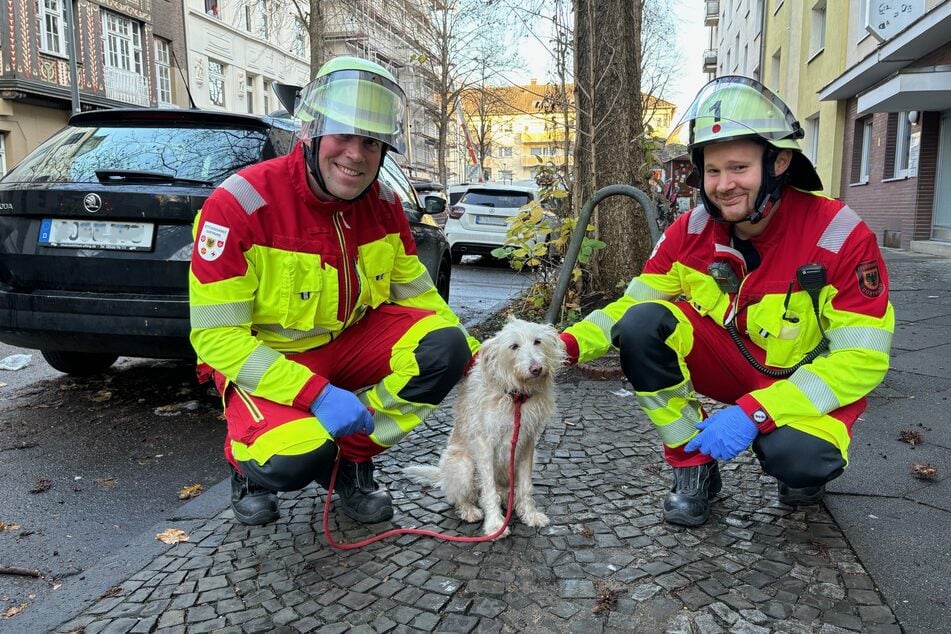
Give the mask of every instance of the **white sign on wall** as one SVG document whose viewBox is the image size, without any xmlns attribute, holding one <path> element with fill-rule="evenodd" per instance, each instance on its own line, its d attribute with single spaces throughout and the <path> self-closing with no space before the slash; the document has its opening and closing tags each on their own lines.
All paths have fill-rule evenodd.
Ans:
<svg viewBox="0 0 951 634">
<path fill-rule="evenodd" d="M 867 0 L 869 3 L 866 30 L 882 42 L 892 38 L 924 14 L 924 0 Z"/>
</svg>

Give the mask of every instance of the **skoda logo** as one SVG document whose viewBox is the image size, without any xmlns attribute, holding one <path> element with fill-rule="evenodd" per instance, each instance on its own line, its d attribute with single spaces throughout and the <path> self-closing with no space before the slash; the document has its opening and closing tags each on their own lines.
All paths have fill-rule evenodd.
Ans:
<svg viewBox="0 0 951 634">
<path fill-rule="evenodd" d="M 84 208 L 89 212 L 94 213 L 100 210 L 102 206 L 102 201 L 99 195 L 95 193 L 89 193 L 84 197 L 83 202 Z"/>
</svg>

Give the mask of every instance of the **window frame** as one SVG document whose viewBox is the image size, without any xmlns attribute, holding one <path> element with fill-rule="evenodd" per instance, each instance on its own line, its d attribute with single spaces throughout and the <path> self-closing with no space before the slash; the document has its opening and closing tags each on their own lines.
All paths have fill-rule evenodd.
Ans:
<svg viewBox="0 0 951 634">
<path fill-rule="evenodd" d="M 144 52 L 142 48 L 142 27 L 140 22 L 110 10 L 102 9 L 103 29 L 103 62 L 105 66 L 138 75 L 144 77 Z"/>
<path fill-rule="evenodd" d="M 155 48 L 156 88 L 156 99 L 159 106 L 174 106 L 172 86 L 171 59 L 171 43 L 167 40 L 158 37 L 154 38 Z M 167 99 L 163 99 L 163 93 L 167 93 Z"/>
<path fill-rule="evenodd" d="M 39 38 L 39 52 L 60 57 L 68 57 L 66 34 L 67 23 L 65 13 L 66 7 L 65 3 L 73 0 L 35 0 L 37 33 Z M 47 7 L 50 2 L 59 5 L 59 13 Z M 60 50 L 55 50 L 49 46 L 50 40 L 55 40 L 55 44 Z M 59 29 L 54 34 L 46 28 L 51 26 Z"/>
<path fill-rule="evenodd" d="M 227 103 L 226 94 L 226 65 L 221 61 L 208 57 L 208 97 L 211 104 L 218 107 L 225 108 Z M 215 91 L 213 91 L 213 86 L 219 86 L 218 91 L 220 95 L 220 103 L 215 100 Z M 221 70 L 215 70 L 215 65 Z"/>
<path fill-rule="evenodd" d="M 826 37 L 828 13 L 828 8 L 827 0 L 817 0 L 812 6 L 810 14 L 810 34 L 809 55 L 808 60 L 812 59 L 824 51 L 826 41 Z"/>
</svg>

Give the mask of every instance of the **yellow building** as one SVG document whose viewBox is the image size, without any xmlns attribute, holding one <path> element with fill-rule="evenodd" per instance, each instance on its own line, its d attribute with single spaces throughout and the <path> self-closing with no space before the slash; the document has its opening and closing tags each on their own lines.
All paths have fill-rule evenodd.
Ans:
<svg viewBox="0 0 951 634">
<path fill-rule="evenodd" d="M 812 160 L 822 180 L 825 194 L 835 197 L 841 196 L 842 153 L 846 121 L 845 102 L 819 101 L 819 90 L 840 75 L 846 68 L 846 49 L 848 42 L 849 0 L 820 0 L 806 3 L 780 0 L 768 3 L 768 9 L 765 13 L 765 34 L 762 69 L 763 83 L 785 100 L 804 128 L 805 136 L 801 141 L 804 153 Z"/>
<path fill-rule="evenodd" d="M 571 168 L 574 136 L 573 84 L 567 85 L 566 91 L 569 97 L 567 112 L 557 86 L 553 84 L 539 84 L 533 79 L 529 85 L 465 91 L 461 98 L 465 121 L 472 144 L 472 152 L 483 167 L 483 178 L 488 181 L 515 181 L 533 179 L 541 167 L 549 164 Z M 646 120 L 655 137 L 666 138 L 674 119 L 676 104 L 645 95 L 644 107 Z M 466 172 L 462 169 L 456 169 L 460 176 Z"/>
</svg>

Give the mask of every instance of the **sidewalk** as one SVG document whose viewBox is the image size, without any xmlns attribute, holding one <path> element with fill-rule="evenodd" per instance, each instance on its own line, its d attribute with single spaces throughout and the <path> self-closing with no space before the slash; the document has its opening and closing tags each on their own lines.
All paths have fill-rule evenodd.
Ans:
<svg viewBox="0 0 951 634">
<path fill-rule="evenodd" d="M 427 538 L 401 537 L 351 552 L 329 549 L 321 529 L 324 494 L 316 488 L 282 496 L 282 519 L 269 526 L 250 528 L 232 522 L 225 481 L 83 575 L 72 578 L 48 600 L 0 624 L 1 632 L 360 632 L 746 632 L 944 632 L 951 617 L 951 498 L 947 476 L 951 468 L 951 432 L 946 424 L 951 385 L 951 260 L 891 251 L 887 255 L 898 319 L 893 367 L 856 431 L 850 470 L 831 486 L 826 505 L 795 511 L 775 501 L 775 484 L 748 454 L 721 466 L 725 487 L 706 526 L 688 530 L 663 524 L 659 509 L 670 482 L 655 433 L 622 381 L 596 381 L 570 369 L 561 377 L 560 412 L 545 433 L 536 462 L 536 500 L 553 521 L 547 529 L 530 529 L 516 522 L 511 537 L 489 544 L 451 544 Z M 475 527 L 455 521 L 440 492 L 410 484 L 399 471 L 406 464 L 436 462 L 450 425 L 448 401 L 426 426 L 380 460 L 381 476 L 396 500 L 395 526 L 426 526 L 454 534 L 474 534 Z M 392 526 L 359 527 L 332 510 L 331 525 L 335 541 L 356 541 Z M 155 540 L 156 532 L 177 527 L 190 534 L 190 541 L 169 547 Z M 928 463 L 938 468 L 937 481 L 921 481 L 911 476 L 911 463 Z M 920 432 L 923 442 L 915 447 L 897 440 L 905 428 Z"/>
</svg>

